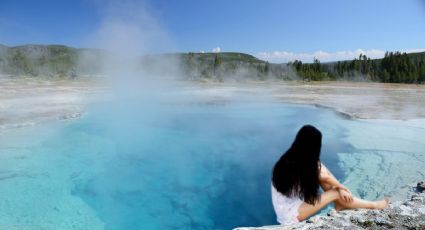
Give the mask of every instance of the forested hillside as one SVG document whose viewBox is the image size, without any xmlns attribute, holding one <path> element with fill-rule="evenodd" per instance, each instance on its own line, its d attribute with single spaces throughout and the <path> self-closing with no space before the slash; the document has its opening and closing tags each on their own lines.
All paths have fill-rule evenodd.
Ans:
<svg viewBox="0 0 425 230">
<path fill-rule="evenodd" d="M 92 74 L 97 74 L 100 70 L 100 63 L 96 64 L 97 63 L 91 60 L 98 60 L 104 53 L 103 51 L 96 49 L 79 49 L 58 45 L 27 45 L 12 47 L 0 46 L 0 73 L 15 76 L 32 76 L 34 77 L 41 76 L 53 78 L 74 78 L 79 75 Z"/>
<path fill-rule="evenodd" d="M 255 80 L 275 79 L 280 80 L 295 80 L 299 79 L 312 81 L 331 80 L 366 81 L 402 83 L 425 83 L 425 52 L 408 54 L 397 52 L 387 52 L 383 59 L 371 59 L 362 54 L 354 60 L 323 63 L 316 59 L 313 63 L 304 63 L 297 61 L 279 64 L 269 63 L 247 54 L 231 52 L 221 53 L 185 53 L 154 55 L 140 57 L 140 68 L 151 69 L 166 69 L 173 65 L 178 65 L 178 75 L 185 79 L 194 80 L 207 79 L 215 81 L 224 81 L 229 79 L 238 80 L 250 79 Z M 110 54 L 105 51 L 97 49 L 80 49 L 58 45 L 30 45 L 11 47 L 0 45 L 0 73 L 12 76 L 24 76 L 58 78 L 74 78 L 82 76 L 90 76 L 102 74 L 102 64 L 100 60 Z"/>
<path fill-rule="evenodd" d="M 334 80 L 338 79 L 353 80 L 366 80 L 380 82 L 403 83 L 425 83 L 425 52 L 417 53 L 413 53 L 387 52 L 384 58 L 380 59 L 371 59 L 364 55 L 360 55 L 359 58 L 349 61 L 341 61 L 321 64 L 319 60 L 314 60 L 314 63 L 302 63 L 301 61 L 297 61 L 287 64 L 294 67 L 301 78 L 311 80 Z"/>
</svg>

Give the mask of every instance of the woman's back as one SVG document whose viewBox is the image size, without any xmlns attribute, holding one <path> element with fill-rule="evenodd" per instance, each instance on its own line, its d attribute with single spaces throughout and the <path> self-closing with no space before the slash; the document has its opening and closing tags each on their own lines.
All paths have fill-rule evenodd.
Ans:
<svg viewBox="0 0 425 230">
<path fill-rule="evenodd" d="M 299 206 L 304 202 L 296 196 L 292 197 L 288 197 L 277 191 L 273 184 L 271 186 L 272 201 L 275 212 L 277 217 L 277 221 L 281 224 L 287 225 L 297 223 L 299 222 L 298 217 L 298 210 Z"/>
<path fill-rule="evenodd" d="M 272 201 L 277 217 L 277 221 L 282 224 L 290 224 L 297 223 L 299 219 L 298 214 L 300 205 L 305 202 L 313 205 L 319 198 L 319 181 L 321 140 L 322 136 L 319 130 L 310 125 L 305 125 L 298 132 L 294 141 L 290 147 L 280 158 L 276 163 L 273 169 L 272 176 Z"/>
<path fill-rule="evenodd" d="M 335 203 L 335 210 L 362 208 L 377 209 L 382 209 L 388 206 L 389 200 L 386 198 L 379 201 L 369 201 L 358 198 L 352 196 L 351 192 L 334 177 L 320 161 L 321 142 L 322 136 L 319 130 L 310 125 L 305 125 L 299 130 L 294 141 L 289 149 L 282 155 L 273 168 L 271 189 L 273 206 L 277 216 L 277 221 L 282 224 L 294 224 L 305 219 L 321 210 L 322 208 L 331 203 Z M 319 189 L 320 185 L 323 189 L 325 193 L 320 194 Z"/>
</svg>

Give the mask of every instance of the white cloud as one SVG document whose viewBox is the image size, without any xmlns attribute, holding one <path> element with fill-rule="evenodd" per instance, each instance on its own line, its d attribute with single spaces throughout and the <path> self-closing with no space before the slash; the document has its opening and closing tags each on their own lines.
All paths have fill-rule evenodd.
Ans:
<svg viewBox="0 0 425 230">
<path fill-rule="evenodd" d="M 219 47 L 215 47 L 217 48 L 213 48 L 212 51 L 213 53 L 217 53 L 221 52 L 221 48 Z"/>
<path fill-rule="evenodd" d="M 256 56 L 261 59 L 276 63 L 284 63 L 296 60 L 300 60 L 304 62 L 313 62 L 314 58 L 318 59 L 322 62 L 328 62 L 342 60 L 351 60 L 355 58 L 358 58 L 361 53 L 372 59 L 376 58 L 380 58 L 384 57 L 386 51 L 377 49 L 372 49 L 366 50 L 362 49 L 358 49 L 353 51 L 342 51 L 332 52 L 318 51 L 311 53 L 296 53 L 284 51 L 262 52 L 258 53 Z M 409 50 L 402 50 L 402 52 L 408 52 L 406 53 L 414 52 L 418 52 L 425 51 L 425 49 L 411 49 Z"/>
</svg>

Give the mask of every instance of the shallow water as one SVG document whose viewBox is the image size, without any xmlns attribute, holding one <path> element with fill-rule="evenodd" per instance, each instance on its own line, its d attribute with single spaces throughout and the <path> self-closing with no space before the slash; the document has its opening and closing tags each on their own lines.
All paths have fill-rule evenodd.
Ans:
<svg viewBox="0 0 425 230">
<path fill-rule="evenodd" d="M 117 108 L 106 110 L 102 108 L 76 121 L 59 121 L 32 127 L 3 131 L 0 136 L 0 226 L 10 229 L 33 228 L 60 229 L 229 229 L 239 226 L 255 226 L 276 224 L 270 197 L 270 175 L 273 164 L 288 147 L 300 127 L 305 124 L 313 124 L 323 132 L 322 160 L 338 178 L 346 182 L 355 193 L 367 198 L 376 198 L 395 193 L 403 185 L 414 182 L 421 177 L 420 172 L 425 165 L 425 156 L 420 154 L 424 146 L 414 135 L 425 134 L 425 129 L 398 124 L 397 132 L 392 136 L 384 130 L 390 125 L 370 122 L 346 120 L 331 111 L 307 106 L 299 106 L 266 102 L 228 102 L 224 103 L 197 103 L 150 108 L 146 107 L 123 111 Z M 409 167 L 409 176 L 393 170 L 403 166 L 402 162 L 415 160 L 414 166 Z M 386 138 L 395 146 L 385 147 L 385 140 L 374 143 L 371 138 Z M 405 179 L 397 180 L 386 179 L 394 174 Z M 381 137 L 374 136 L 376 132 L 383 132 Z M 404 137 L 396 138 L 399 133 L 404 133 Z M 369 141 L 377 148 L 369 148 Z"/>
</svg>

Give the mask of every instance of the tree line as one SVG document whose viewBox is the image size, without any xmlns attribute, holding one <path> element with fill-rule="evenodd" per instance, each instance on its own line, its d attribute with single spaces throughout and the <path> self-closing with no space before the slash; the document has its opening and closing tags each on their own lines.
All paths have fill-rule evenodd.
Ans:
<svg viewBox="0 0 425 230">
<path fill-rule="evenodd" d="M 353 60 L 323 63 L 316 59 L 311 63 L 304 63 L 298 60 L 292 62 L 279 64 L 266 62 L 251 55 L 233 52 L 217 53 L 194 53 L 183 53 L 154 55 L 141 57 L 140 65 L 141 69 L 150 69 L 154 68 L 167 69 L 163 67 L 172 63 L 177 63 L 183 72 L 181 75 L 190 80 L 199 80 L 206 79 L 214 81 L 224 81 L 229 79 L 238 80 L 298 80 L 317 81 L 332 80 L 365 81 L 396 83 L 425 83 L 425 52 L 417 53 L 386 52 L 385 56 L 380 59 L 372 59 L 363 54 Z M 102 70 L 100 60 L 109 53 L 95 49 L 77 49 L 70 47 L 55 45 L 44 46 L 40 45 L 31 45 L 15 47 L 0 46 L 0 74 L 7 74 L 13 76 L 44 76 L 64 78 L 74 78 L 80 76 L 101 74 Z M 178 61 L 168 61 L 172 59 Z"/>
<path fill-rule="evenodd" d="M 329 63 L 320 63 L 319 59 L 314 59 L 314 63 L 303 63 L 297 60 L 287 64 L 294 68 L 299 76 L 303 79 L 316 81 L 325 80 L 336 80 L 341 79 L 345 80 L 366 81 L 370 81 L 392 83 L 425 83 L 425 53 L 416 53 L 410 54 L 398 52 L 386 52 L 384 58 L 380 59 L 371 59 L 361 53 L 358 58 L 350 61 L 341 61 Z"/>
</svg>

